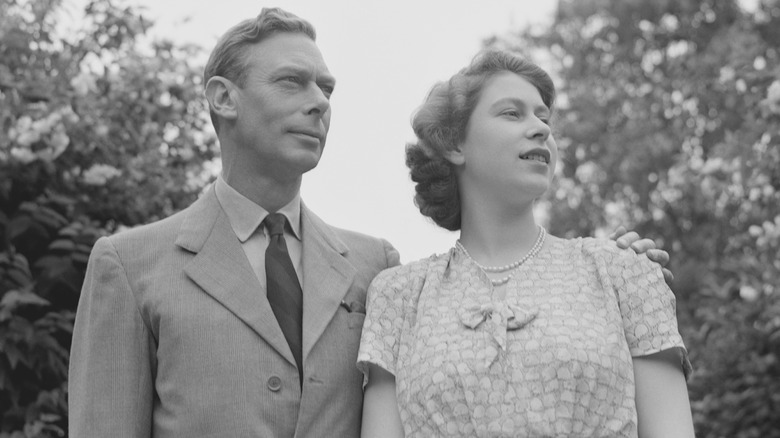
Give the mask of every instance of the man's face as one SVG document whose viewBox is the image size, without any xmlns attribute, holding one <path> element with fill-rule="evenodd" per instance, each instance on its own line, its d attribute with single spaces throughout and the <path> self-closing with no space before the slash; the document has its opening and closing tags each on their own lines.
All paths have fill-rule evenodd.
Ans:
<svg viewBox="0 0 780 438">
<path fill-rule="evenodd" d="M 304 34 L 294 33 L 278 33 L 246 49 L 247 67 L 245 84 L 237 89 L 237 102 L 238 116 L 236 121 L 237 159 L 247 160 L 253 171 L 281 181 L 292 178 L 297 178 L 317 165 L 323 151 L 330 122 L 330 107 L 329 100 L 335 84 L 335 79 L 330 73 L 316 44 Z"/>
</svg>

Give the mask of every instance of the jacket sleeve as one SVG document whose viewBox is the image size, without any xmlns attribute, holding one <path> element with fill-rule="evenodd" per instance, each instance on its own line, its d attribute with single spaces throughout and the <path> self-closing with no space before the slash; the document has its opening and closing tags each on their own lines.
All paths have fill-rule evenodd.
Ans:
<svg viewBox="0 0 780 438">
<path fill-rule="evenodd" d="M 69 367 L 68 395 L 69 411 L 69 436 L 83 438 L 98 437 L 149 438 L 152 434 L 152 415 L 154 392 L 154 339 L 140 312 L 124 267 L 114 246 L 108 238 L 101 238 L 96 243 L 91 254 L 78 306 L 75 322 Z"/>
</svg>

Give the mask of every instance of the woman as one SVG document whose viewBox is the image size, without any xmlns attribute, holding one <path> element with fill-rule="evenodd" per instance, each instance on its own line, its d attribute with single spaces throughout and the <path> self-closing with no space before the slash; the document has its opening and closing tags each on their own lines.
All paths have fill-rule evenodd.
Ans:
<svg viewBox="0 0 780 438">
<path fill-rule="evenodd" d="M 612 242 L 593 239 L 561 239 L 547 234 L 534 220 L 533 204 L 550 187 L 558 152 L 549 127 L 555 89 L 549 76 L 537 66 L 505 52 L 486 52 L 477 56 L 470 66 L 434 88 L 412 122 L 419 141 L 407 147 L 407 162 L 416 185 L 416 201 L 422 213 L 449 230 L 460 230 L 460 240 L 448 252 L 383 272 L 372 283 L 357 365 L 366 373 L 363 436 L 455 437 L 530 436 L 693 437 L 693 430 L 685 378 L 691 367 L 676 324 L 674 296 L 664 281 L 660 267 L 628 250 L 618 250 Z"/>
</svg>

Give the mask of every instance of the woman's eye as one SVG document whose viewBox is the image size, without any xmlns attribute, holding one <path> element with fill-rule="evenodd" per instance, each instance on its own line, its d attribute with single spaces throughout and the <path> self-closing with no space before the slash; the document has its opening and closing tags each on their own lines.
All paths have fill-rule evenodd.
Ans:
<svg viewBox="0 0 780 438">
<path fill-rule="evenodd" d="M 510 117 L 518 118 L 520 117 L 520 113 L 516 110 L 506 110 L 500 114 Z"/>
</svg>

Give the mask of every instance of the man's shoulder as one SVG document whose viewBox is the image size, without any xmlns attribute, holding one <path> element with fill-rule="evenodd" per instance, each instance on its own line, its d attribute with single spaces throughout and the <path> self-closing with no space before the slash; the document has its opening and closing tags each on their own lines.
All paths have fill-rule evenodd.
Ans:
<svg viewBox="0 0 780 438">
<path fill-rule="evenodd" d="M 396 249 L 387 240 L 360 232 L 336 227 L 330 227 L 335 236 L 342 241 L 347 248 L 347 253 L 348 257 L 372 260 L 387 267 L 396 265 L 400 262 L 400 258 Z"/>
<path fill-rule="evenodd" d="M 364 233 L 335 226 L 327 223 L 309 209 L 304 207 L 303 214 L 306 218 L 306 223 L 310 225 L 326 238 L 334 238 L 345 245 L 351 250 L 359 250 L 364 247 L 369 248 L 388 246 L 390 245 L 385 239 L 369 235 Z"/>
<path fill-rule="evenodd" d="M 185 218 L 187 209 L 184 209 L 170 216 L 145 224 L 123 229 L 110 236 L 109 239 L 115 247 L 123 247 L 139 245 L 152 246 L 165 243 L 166 244 L 175 240 Z"/>
<path fill-rule="evenodd" d="M 184 217 L 186 209 L 175 213 L 170 216 L 147 223 L 131 227 L 124 228 L 112 235 L 112 239 L 131 239 L 149 236 L 158 236 L 162 234 L 167 234 L 180 227 Z"/>
<path fill-rule="evenodd" d="M 368 270 L 375 276 L 377 269 L 380 270 L 400 264 L 400 257 L 397 250 L 385 239 L 369 235 L 364 233 L 327 224 L 310 211 L 307 211 L 308 223 L 312 225 L 323 238 L 360 270 Z"/>
<path fill-rule="evenodd" d="M 374 245 L 378 244 L 384 241 L 384 239 L 353 230 L 332 226 L 328 225 L 333 232 L 341 239 L 348 244 L 352 242 L 357 242 L 369 244 Z"/>
<path fill-rule="evenodd" d="M 109 238 L 116 244 L 126 244 L 136 242 L 141 242 L 151 245 L 173 241 L 182 230 L 203 229 L 213 223 L 215 216 L 220 210 L 213 188 L 207 190 L 191 204 L 183 209 L 167 217 L 145 224 L 125 229 L 114 234 Z"/>
</svg>

